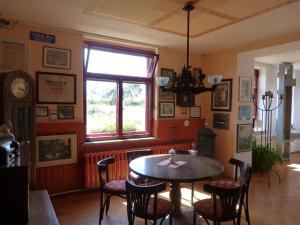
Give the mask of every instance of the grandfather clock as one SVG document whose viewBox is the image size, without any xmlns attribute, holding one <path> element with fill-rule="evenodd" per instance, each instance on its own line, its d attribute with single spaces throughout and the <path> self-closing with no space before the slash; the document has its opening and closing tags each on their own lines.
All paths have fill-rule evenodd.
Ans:
<svg viewBox="0 0 300 225">
<path fill-rule="evenodd" d="M 12 72 L 0 73 L 0 123 L 6 119 L 10 120 L 12 124 L 12 128 L 11 132 L 15 135 L 15 139 L 19 142 L 21 147 L 21 157 L 28 157 L 29 179 L 29 183 L 33 188 L 35 181 L 35 163 L 34 159 L 35 139 L 35 96 L 34 83 L 32 77 L 28 74 L 22 71 L 14 71 Z"/>
</svg>

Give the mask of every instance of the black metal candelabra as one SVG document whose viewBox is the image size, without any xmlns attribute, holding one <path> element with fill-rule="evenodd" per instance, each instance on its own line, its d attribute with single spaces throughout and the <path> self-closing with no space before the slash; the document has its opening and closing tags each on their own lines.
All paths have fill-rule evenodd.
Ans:
<svg viewBox="0 0 300 225">
<path fill-rule="evenodd" d="M 280 95 L 278 105 L 272 107 L 272 105 L 274 97 L 272 92 L 270 91 L 266 91 L 262 96 L 262 102 L 263 107 L 259 107 L 257 104 L 255 95 L 252 96 L 253 102 L 256 108 L 260 110 L 261 111 L 261 115 L 263 128 L 261 132 L 260 143 L 261 147 L 263 145 L 267 146 L 267 148 L 271 148 L 272 138 L 272 121 L 273 111 L 277 109 L 281 104 L 283 100 L 283 95 Z"/>
</svg>

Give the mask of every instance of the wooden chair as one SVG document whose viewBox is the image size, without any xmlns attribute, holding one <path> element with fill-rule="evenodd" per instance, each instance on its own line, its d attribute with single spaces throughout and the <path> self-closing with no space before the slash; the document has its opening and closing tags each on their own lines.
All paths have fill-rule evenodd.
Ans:
<svg viewBox="0 0 300 225">
<path fill-rule="evenodd" d="M 228 221 L 233 221 L 235 225 L 240 225 L 241 211 L 242 207 L 237 208 L 238 203 L 241 207 L 245 191 L 244 190 L 244 186 L 240 186 L 239 184 L 235 183 L 230 183 L 230 185 L 222 181 L 214 181 L 208 184 L 204 184 L 203 189 L 207 192 L 211 194 L 212 198 L 210 199 L 206 199 L 197 201 L 194 205 L 193 225 L 196 225 L 197 214 L 201 215 L 204 219 L 208 225 L 210 224 L 208 220 L 212 220 L 214 225 L 219 225 L 223 222 Z M 218 185 L 212 184 L 214 182 L 218 182 Z"/>
<path fill-rule="evenodd" d="M 191 190 L 192 188 L 191 193 L 191 204 L 193 204 L 194 192 L 194 184 L 192 181 L 191 186 Z M 191 154 L 186 150 L 175 150 L 175 154 Z"/>
<path fill-rule="evenodd" d="M 245 186 L 245 192 L 242 206 L 243 206 L 245 212 L 247 224 L 250 225 L 250 218 L 248 202 L 248 195 L 250 183 L 252 175 L 252 170 L 251 166 L 247 163 L 243 161 L 234 158 L 230 158 L 229 163 L 235 166 L 234 179 L 233 181 L 223 180 L 219 180 L 218 183 L 223 182 L 227 184 L 228 185 L 232 185 L 236 183 L 242 186 Z M 214 180 L 211 184 L 213 184 L 211 185 L 217 184 Z"/>
<path fill-rule="evenodd" d="M 125 180 L 114 180 L 110 181 L 109 176 L 109 165 L 115 162 L 115 158 L 114 157 L 110 157 L 99 161 L 97 164 L 98 166 L 99 179 L 100 187 L 100 208 L 99 225 L 101 225 L 101 221 L 102 221 L 105 208 L 106 208 L 106 216 L 107 214 L 109 209 L 110 203 L 110 198 L 113 196 L 118 196 L 123 198 L 126 199 L 126 189 Z M 103 202 L 104 193 L 105 195 L 105 199 Z"/>
<path fill-rule="evenodd" d="M 252 170 L 251 166 L 243 161 L 234 158 L 230 158 L 229 163 L 235 166 L 234 181 L 239 183 L 241 185 L 245 185 L 245 198 L 243 202 L 243 205 L 246 217 L 246 222 L 247 220 L 248 225 L 250 225 L 250 220 L 248 202 L 248 195 L 250 183 L 252 175 Z M 240 178 L 238 182 L 238 179 L 238 175 L 240 175 Z"/>
<path fill-rule="evenodd" d="M 127 151 L 126 154 L 127 152 L 128 165 L 133 160 L 139 157 L 150 155 L 154 154 L 152 153 L 154 152 L 150 149 L 145 149 L 143 150 L 135 150 Z M 132 181 L 137 184 L 149 184 L 154 183 L 154 181 L 150 179 L 145 178 L 138 175 L 132 171 L 129 171 L 129 173 L 128 178 Z"/>
<path fill-rule="evenodd" d="M 135 184 L 128 180 L 126 181 L 127 199 L 127 209 L 128 219 L 129 225 L 134 225 L 135 216 L 141 218 L 145 220 L 145 225 L 147 225 L 147 220 L 152 220 L 154 225 L 156 225 L 158 220 L 161 219 L 160 225 L 162 224 L 165 218 L 169 215 L 169 225 L 172 225 L 172 205 L 170 201 L 158 197 L 158 193 L 163 191 L 167 188 L 165 183 L 160 183 L 152 185 L 146 185 L 140 186 Z"/>
</svg>

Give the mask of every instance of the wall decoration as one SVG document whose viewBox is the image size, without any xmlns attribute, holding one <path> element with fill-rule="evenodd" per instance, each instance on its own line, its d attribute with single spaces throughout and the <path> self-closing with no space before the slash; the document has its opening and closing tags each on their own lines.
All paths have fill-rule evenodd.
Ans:
<svg viewBox="0 0 300 225">
<path fill-rule="evenodd" d="M 211 105 L 211 110 L 216 111 L 231 111 L 231 107 L 232 89 L 232 79 L 223 79 L 221 83 L 217 85 L 217 86 L 214 92 L 212 92 Z"/>
<path fill-rule="evenodd" d="M 71 69 L 71 50 L 65 49 L 55 48 L 44 46 L 43 49 L 43 67 L 47 67 L 63 69 Z"/>
<path fill-rule="evenodd" d="M 249 77 L 239 77 L 239 101 L 244 102 L 250 102 L 251 100 L 252 89 L 252 85 L 251 78 Z"/>
<path fill-rule="evenodd" d="M 237 152 L 240 152 L 251 151 L 251 147 L 252 133 L 252 124 L 238 124 L 237 127 Z"/>
<path fill-rule="evenodd" d="M 58 118 L 58 114 L 57 110 L 50 110 L 49 119 L 52 120 L 57 120 Z"/>
<path fill-rule="evenodd" d="M 41 136 L 37 136 L 36 143 L 36 163 L 37 167 L 44 167 L 60 165 L 68 164 L 77 163 L 77 134 L 64 134 L 60 135 L 53 135 Z"/>
<path fill-rule="evenodd" d="M 243 121 L 247 122 L 251 121 L 251 105 L 239 105 L 238 110 L 239 110 L 238 113 L 238 119 L 239 121 Z"/>
<path fill-rule="evenodd" d="M 58 106 L 58 119 L 74 119 L 74 106 Z"/>
<path fill-rule="evenodd" d="M 48 116 L 48 107 L 42 107 L 38 106 L 37 108 L 36 106 L 36 116 Z"/>
<path fill-rule="evenodd" d="M 163 68 L 161 68 L 161 76 L 165 77 L 169 77 L 169 81 L 167 85 L 164 87 L 168 88 L 173 85 L 174 71 L 173 69 Z M 162 91 L 159 87 L 159 99 L 166 100 L 175 100 L 175 94 L 174 92 Z"/>
<path fill-rule="evenodd" d="M 159 110 L 159 117 L 162 118 L 174 117 L 175 115 L 175 103 L 173 102 L 160 102 L 159 105 L 160 103 Z"/>
<path fill-rule="evenodd" d="M 201 107 L 199 106 L 193 106 L 191 107 L 190 108 L 190 117 L 193 118 L 201 118 Z"/>
<path fill-rule="evenodd" d="M 55 44 L 56 38 L 56 36 L 54 35 L 43 33 L 38 32 L 30 31 L 29 35 L 30 39 L 31 40 L 43 42 L 54 44 Z"/>
<path fill-rule="evenodd" d="M 45 72 L 37 72 L 36 76 L 37 86 L 37 103 L 58 104 L 76 104 L 76 75 L 72 74 L 53 73 Z"/>
<path fill-rule="evenodd" d="M 189 109 L 184 107 L 182 108 L 180 108 L 180 116 L 184 117 L 182 118 L 187 118 L 189 114 Z"/>
<path fill-rule="evenodd" d="M 229 129 L 229 114 L 217 113 L 213 113 L 213 126 L 214 128 L 223 129 Z"/>
</svg>

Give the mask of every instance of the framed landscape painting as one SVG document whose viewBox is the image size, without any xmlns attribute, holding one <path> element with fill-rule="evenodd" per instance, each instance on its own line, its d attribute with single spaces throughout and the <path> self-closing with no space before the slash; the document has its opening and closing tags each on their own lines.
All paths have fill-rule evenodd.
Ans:
<svg viewBox="0 0 300 225">
<path fill-rule="evenodd" d="M 251 151 L 252 130 L 252 124 L 238 124 L 237 127 L 237 152 L 242 152 Z"/>
<path fill-rule="evenodd" d="M 37 167 L 46 167 L 60 165 L 76 163 L 77 161 L 77 134 L 59 134 L 61 135 L 56 135 L 38 136 L 36 140 L 36 163 Z"/>
<path fill-rule="evenodd" d="M 239 77 L 239 101 L 244 102 L 249 102 L 251 101 L 252 89 L 252 85 L 251 78 L 249 77 Z"/>
</svg>

